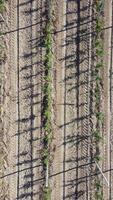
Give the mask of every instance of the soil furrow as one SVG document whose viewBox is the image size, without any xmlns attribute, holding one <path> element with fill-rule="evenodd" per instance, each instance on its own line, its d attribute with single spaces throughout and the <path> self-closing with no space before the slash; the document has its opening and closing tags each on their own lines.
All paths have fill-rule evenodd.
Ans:
<svg viewBox="0 0 113 200">
<path fill-rule="evenodd" d="M 103 20 L 104 20 L 104 26 L 103 31 L 100 27 L 102 33 L 97 33 L 96 26 L 100 12 L 96 6 L 96 1 L 92 0 L 55 0 L 51 1 L 47 0 L 8 0 L 6 8 L 6 20 L 8 25 L 5 29 L 4 37 L 6 42 L 6 62 L 2 65 L 3 75 L 2 95 L 0 98 L 2 105 L 1 115 L 3 123 L 1 139 L 6 146 L 6 154 L 3 171 L 1 179 L 5 183 L 4 187 L 5 195 L 1 200 L 14 200 L 18 199 L 37 200 L 44 200 L 44 189 L 51 189 L 51 200 L 76 200 L 96 200 L 95 192 L 97 189 L 94 183 L 97 177 L 101 181 L 103 193 L 105 200 L 112 200 L 113 196 L 112 186 L 113 184 L 113 177 L 112 173 L 113 163 L 112 155 L 113 147 L 113 138 L 112 134 L 113 126 L 113 89 L 113 76 L 112 45 L 113 41 L 112 18 L 113 18 L 112 1 L 105 0 Z M 49 187 L 45 188 L 45 175 L 43 157 L 48 158 L 44 149 L 48 142 L 48 138 L 44 137 L 50 130 L 44 129 L 44 118 L 50 119 L 51 123 L 53 138 L 49 148 L 50 153 L 49 178 Z M 104 43 L 104 56 L 102 57 L 104 64 L 102 69 L 96 69 L 97 60 L 101 59 L 96 53 L 96 40 L 99 39 Z M 106 182 L 94 161 L 94 157 L 98 150 L 102 158 L 99 164 L 107 180 Z M 98 104 L 99 110 L 97 107 L 96 100 L 96 75 L 100 75 L 99 89 L 101 98 Z M 104 139 L 102 143 L 97 144 L 96 137 L 93 132 L 99 125 L 99 131 L 101 131 Z M 44 96 L 47 96 L 47 103 L 50 96 L 51 99 L 51 112 L 44 113 Z M 97 125 L 96 111 L 102 111 L 104 114 L 104 124 Z M 52 95 L 48 96 L 44 94 L 44 88 L 45 82 L 49 85 L 52 90 Z M 51 21 L 53 32 L 47 35 L 46 25 Z M 46 81 L 46 73 L 50 70 L 45 68 L 52 68 L 52 78 L 48 77 Z M 50 57 L 53 52 L 52 62 Z M 107 181 L 111 184 L 108 188 Z M 52 47 L 52 53 L 49 51 Z M 99 150 L 96 148 L 99 144 Z"/>
</svg>

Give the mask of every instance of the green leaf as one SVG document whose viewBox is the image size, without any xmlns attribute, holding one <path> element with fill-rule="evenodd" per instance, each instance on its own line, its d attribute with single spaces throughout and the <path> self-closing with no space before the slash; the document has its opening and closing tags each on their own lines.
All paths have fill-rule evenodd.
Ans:
<svg viewBox="0 0 113 200">
<path fill-rule="evenodd" d="M 98 63 L 96 65 L 96 69 L 102 68 L 103 66 L 103 62 Z"/>
</svg>

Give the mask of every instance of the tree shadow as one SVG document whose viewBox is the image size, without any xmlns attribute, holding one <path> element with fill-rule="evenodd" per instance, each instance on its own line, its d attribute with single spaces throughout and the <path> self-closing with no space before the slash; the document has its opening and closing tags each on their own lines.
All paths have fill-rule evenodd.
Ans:
<svg viewBox="0 0 113 200">
<path fill-rule="evenodd" d="M 17 96 L 18 102 L 18 120 L 15 121 L 18 125 L 18 130 L 15 135 L 17 138 L 18 142 L 17 167 L 17 199 L 28 199 L 32 200 L 37 197 L 39 199 L 41 196 L 41 186 L 43 186 L 44 181 L 44 177 L 42 164 L 41 159 L 42 134 L 42 123 L 41 119 L 42 105 L 42 84 L 43 66 L 42 68 L 44 62 L 42 54 L 43 48 L 43 28 L 45 24 L 45 6 L 42 2 L 39 6 L 36 0 L 33 1 L 31 0 L 30 1 L 24 2 L 18 5 L 17 10 L 17 22 L 18 20 L 17 35 L 18 43 L 17 45 L 18 49 L 17 53 L 18 61 L 18 98 Z M 24 18 L 24 22 L 20 21 L 20 15 Z M 37 183 L 35 180 L 38 173 L 38 177 Z"/>
<path fill-rule="evenodd" d="M 59 172 L 56 174 L 51 175 L 51 177 L 56 176 L 59 174 L 63 174 L 63 199 L 72 199 L 74 200 L 83 198 L 87 199 L 88 195 L 88 182 L 92 177 L 91 165 L 94 163 L 88 146 L 90 139 L 91 130 L 92 128 L 91 117 L 93 113 L 92 104 L 92 96 L 88 85 L 93 88 L 93 79 L 87 80 L 91 75 L 89 71 L 89 45 L 89 26 L 91 21 L 89 18 L 89 6 L 81 6 L 83 1 L 77 0 L 67 0 L 66 22 L 66 45 L 66 53 L 64 58 L 65 62 L 65 77 L 64 81 L 65 85 L 64 114 L 64 124 L 61 125 L 60 128 L 64 127 L 64 143 L 62 144 L 64 147 L 63 171 Z M 18 42 L 18 87 L 17 101 L 18 105 L 18 118 L 16 122 L 18 125 L 18 130 L 15 135 L 18 141 L 17 166 L 17 171 L 6 176 L 10 176 L 14 174 L 18 174 L 17 193 L 17 199 L 28 199 L 32 200 L 37 197 L 37 198 L 42 199 L 39 188 L 43 185 L 44 179 L 43 169 L 41 161 L 42 129 L 42 122 L 41 118 L 42 108 L 42 91 L 43 83 L 42 79 L 43 71 L 43 64 L 44 62 L 42 54 L 43 48 L 43 28 L 45 25 L 46 8 L 38 6 L 34 8 L 32 8 L 33 3 L 38 1 L 29 0 L 18 5 L 17 10 L 17 15 L 21 14 L 25 18 L 26 26 L 20 26 L 19 15 L 17 20 L 18 24 L 17 30 L 13 30 L 4 34 L 10 34 L 15 31 L 17 32 Z M 39 114 L 40 119 L 36 127 L 35 121 Z M 25 30 L 26 34 L 26 40 L 22 39 L 22 35 Z M 26 45 L 26 50 L 21 50 L 23 43 Z M 76 6 L 70 9 L 70 5 L 74 2 Z M 33 30 L 36 29 L 35 37 Z M 35 109 L 37 109 L 37 113 L 34 114 Z M 37 18 L 33 18 L 34 14 Z M 71 118 L 67 118 L 67 114 Z M 39 177 L 36 179 L 37 173 Z M 26 23 L 29 21 L 30 25 Z M 85 170 L 88 169 L 89 173 Z M 35 192 L 33 191 L 35 186 Z M 36 20 L 39 22 L 34 22 Z M 52 33 L 56 34 L 57 32 Z M 85 17 L 83 13 L 85 13 Z"/>
<path fill-rule="evenodd" d="M 92 174 L 91 168 L 94 163 L 91 153 L 91 148 L 89 144 L 91 141 L 91 134 L 92 128 L 91 117 L 93 114 L 92 104 L 93 102 L 92 95 L 91 91 L 93 87 L 93 80 L 91 72 L 94 63 L 90 63 L 91 57 L 90 52 L 92 51 L 90 45 L 90 34 L 91 22 L 93 22 L 93 16 L 90 16 L 90 6 L 83 2 L 78 0 L 74 1 L 67 0 L 66 17 L 66 51 L 64 61 L 65 59 L 65 79 L 63 80 L 65 85 L 64 114 L 64 124 L 61 125 L 61 128 L 64 127 L 64 145 L 63 178 L 63 199 L 88 199 L 89 191 L 92 188 L 88 184 L 91 179 L 90 175 Z M 75 168 L 73 170 L 65 171 L 71 168 Z M 82 179 L 81 177 L 86 177 Z M 93 10 L 93 6 L 91 9 Z"/>
</svg>

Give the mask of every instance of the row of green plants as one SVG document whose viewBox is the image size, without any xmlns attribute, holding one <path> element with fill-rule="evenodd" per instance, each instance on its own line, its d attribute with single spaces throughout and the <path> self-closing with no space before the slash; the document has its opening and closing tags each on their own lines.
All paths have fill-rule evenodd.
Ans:
<svg viewBox="0 0 113 200">
<path fill-rule="evenodd" d="M 95 32 L 94 47 L 95 51 L 96 63 L 94 72 L 95 84 L 95 89 L 94 93 L 95 99 L 95 110 L 96 124 L 95 129 L 93 132 L 93 136 L 96 150 L 94 160 L 95 158 L 96 164 L 97 162 L 100 166 L 101 164 L 102 159 L 100 147 L 102 145 L 103 139 L 102 129 L 104 121 L 104 114 L 101 110 L 102 88 L 102 68 L 104 67 L 103 60 L 104 53 L 103 40 L 103 36 L 102 32 L 103 26 L 103 17 L 104 1 L 102 0 L 97 0 L 95 4 L 96 15 L 95 24 Z M 96 200 L 104 200 L 102 187 L 103 188 L 102 180 L 101 180 L 99 175 L 98 174 L 95 180 L 95 196 Z M 98 169 L 97 170 L 98 172 Z"/>
<path fill-rule="evenodd" d="M 49 183 L 49 179 L 50 161 L 50 153 L 52 138 L 53 137 L 52 130 L 52 74 L 53 56 L 52 50 L 53 44 L 53 40 L 52 31 L 53 27 L 51 18 L 50 17 L 50 16 L 46 18 L 48 19 L 47 20 L 46 27 L 44 32 L 45 36 L 44 42 L 45 52 L 44 72 L 44 78 L 43 95 L 44 95 L 43 100 L 43 126 L 44 134 L 43 141 L 42 160 L 44 170 L 45 174 L 45 184 L 43 190 L 44 195 L 43 199 L 46 200 L 50 200 L 51 198 L 51 189 Z M 50 14 L 50 11 L 48 11 L 49 13 Z"/>
</svg>

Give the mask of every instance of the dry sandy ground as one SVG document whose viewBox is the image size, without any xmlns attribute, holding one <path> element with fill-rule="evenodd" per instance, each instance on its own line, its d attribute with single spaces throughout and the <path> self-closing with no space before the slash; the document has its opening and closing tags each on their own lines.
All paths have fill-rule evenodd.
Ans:
<svg viewBox="0 0 113 200">
<path fill-rule="evenodd" d="M 111 35 L 112 17 L 112 1 L 106 2 L 108 1 L 105 1 L 104 24 L 105 29 L 104 32 L 104 45 L 105 53 L 104 60 L 105 66 L 103 72 L 103 89 L 104 87 L 103 94 L 103 110 L 105 114 L 105 119 L 104 136 L 103 155 L 104 156 L 103 167 L 102 166 L 103 171 L 106 171 L 105 175 L 109 183 L 109 185 L 108 186 L 104 179 L 103 181 L 104 187 L 104 195 L 106 200 L 112 199 L 113 198 L 111 193 L 112 187 L 113 179 L 111 179 L 110 168 L 112 168 L 111 165 L 111 155 L 113 154 L 110 154 L 110 142 L 111 144 L 110 138 L 112 134 L 111 129 L 113 121 L 112 120 L 112 112 L 110 113 L 111 102 L 110 101 L 110 79 L 111 61 Z M 111 127 L 110 125 L 111 122 Z"/>
<path fill-rule="evenodd" d="M 54 46 L 53 50 L 54 54 L 53 81 L 53 124 L 54 138 L 52 143 L 50 177 L 50 186 L 52 190 L 51 196 L 51 200 L 76 200 L 95 200 L 94 194 L 92 170 L 91 165 L 90 153 L 91 149 L 90 142 L 91 126 L 92 126 L 90 118 L 92 109 L 91 108 L 92 104 L 91 100 L 90 91 L 92 86 L 91 82 L 91 65 L 93 65 L 91 48 L 92 48 L 91 31 L 92 10 L 93 0 L 74 1 L 66 0 L 54 1 Z M 7 4 L 7 15 L 8 27 L 6 35 L 7 47 L 7 60 L 4 65 L 3 96 L 3 109 L 2 113 L 3 123 L 3 137 L 7 145 L 8 159 L 2 178 L 8 188 L 6 197 L 0 200 L 17 200 L 15 199 L 39 200 L 43 199 L 41 191 L 43 184 L 43 173 L 41 160 L 42 138 L 43 134 L 41 124 L 42 101 L 43 97 L 42 91 L 43 81 L 44 46 L 42 46 L 43 34 L 43 29 L 45 25 L 45 6 L 46 0 L 9 0 Z M 109 52 L 105 56 L 104 60 L 108 68 L 105 68 L 103 72 L 104 85 L 103 100 L 103 106 L 105 114 L 105 143 L 102 149 L 104 156 L 103 170 L 108 170 L 112 168 L 113 162 L 110 163 L 110 146 L 109 139 L 113 129 L 112 120 L 112 104 L 113 95 L 110 91 L 110 85 L 109 74 L 112 70 L 112 66 L 110 62 L 111 29 L 105 29 L 105 52 Z M 111 0 L 108 5 L 106 0 L 105 9 L 105 27 L 111 26 Z M 104 190 L 105 200 L 112 200 L 113 196 L 109 197 L 110 188 L 105 185 Z M 110 173 L 104 173 L 111 184 L 113 184 L 113 176 L 110 180 Z M 110 93 L 111 95 L 111 108 L 110 105 Z M 111 124 L 111 132 L 110 129 L 110 122 Z"/>
<path fill-rule="evenodd" d="M 8 149 L 9 153 L 8 158 L 8 166 L 4 172 L 5 176 L 4 180 L 8 179 L 9 185 L 9 199 L 41 199 L 40 194 L 40 184 L 43 180 L 42 175 L 42 171 L 40 154 L 41 144 L 41 103 L 42 99 L 41 88 L 41 82 L 43 59 L 43 48 L 41 48 L 43 19 L 42 13 L 44 13 L 44 1 L 23 1 L 25 0 L 18 1 L 14 1 L 10 0 L 9 3 L 9 10 L 8 14 L 9 20 L 9 29 L 6 35 L 8 38 L 8 57 L 7 62 L 4 69 L 5 76 L 6 78 L 4 87 L 6 96 L 4 98 L 4 103 L 3 108 L 5 112 L 4 117 L 4 132 L 7 132 L 8 142 Z M 7 94 L 9 91 L 9 95 Z"/>
</svg>

